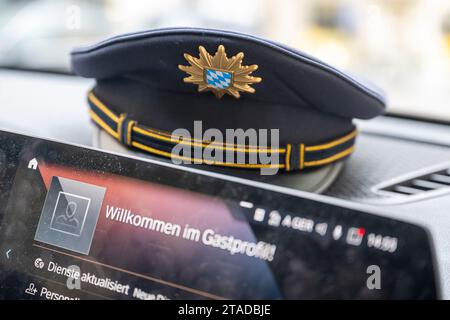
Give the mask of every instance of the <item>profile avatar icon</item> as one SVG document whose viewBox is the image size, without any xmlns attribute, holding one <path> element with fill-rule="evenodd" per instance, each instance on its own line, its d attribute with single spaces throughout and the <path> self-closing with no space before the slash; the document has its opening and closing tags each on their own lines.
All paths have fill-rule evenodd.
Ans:
<svg viewBox="0 0 450 320">
<path fill-rule="evenodd" d="M 89 198 L 61 191 L 58 195 L 50 223 L 50 228 L 56 231 L 62 232 L 67 234 L 71 234 L 76 236 L 80 236 L 85 222 L 91 199 Z"/>
<path fill-rule="evenodd" d="M 70 227 L 77 228 L 79 225 L 79 221 L 75 217 L 77 206 L 76 202 L 72 201 L 68 203 L 66 207 L 65 214 L 59 215 L 56 219 L 56 223 L 65 225 Z"/>
<path fill-rule="evenodd" d="M 61 248 L 87 255 L 90 250 L 97 224 L 106 190 L 106 188 L 62 177 L 53 176 L 46 197 L 34 238 L 37 241 Z"/>
</svg>

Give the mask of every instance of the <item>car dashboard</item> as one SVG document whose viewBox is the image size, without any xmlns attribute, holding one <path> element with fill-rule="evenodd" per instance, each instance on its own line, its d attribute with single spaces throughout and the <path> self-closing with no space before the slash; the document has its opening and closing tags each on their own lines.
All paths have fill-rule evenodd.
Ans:
<svg viewBox="0 0 450 320">
<path fill-rule="evenodd" d="M 319 200 L 327 199 L 334 204 L 354 207 L 381 217 L 394 219 L 423 227 L 428 232 L 433 250 L 439 298 L 450 299 L 450 207 L 450 126 L 442 124 L 390 116 L 386 116 L 370 121 L 356 121 L 361 134 L 357 140 L 355 153 L 343 164 L 343 168 L 334 181 L 317 196 Z M 57 75 L 9 70 L 1 70 L 0 75 L 0 104 L 15 112 L 4 113 L 0 119 L 0 129 L 91 147 L 98 147 L 96 129 L 89 121 L 84 93 L 94 84 L 90 81 L 64 75 Z M 295 186 L 282 181 L 275 181 L 268 186 L 274 190 L 282 189 L 284 193 L 298 194 Z M 133 157 L 148 160 L 149 156 L 137 153 Z M 261 183 L 249 181 L 249 184 Z M 313 200 L 317 195 L 311 194 Z"/>
</svg>

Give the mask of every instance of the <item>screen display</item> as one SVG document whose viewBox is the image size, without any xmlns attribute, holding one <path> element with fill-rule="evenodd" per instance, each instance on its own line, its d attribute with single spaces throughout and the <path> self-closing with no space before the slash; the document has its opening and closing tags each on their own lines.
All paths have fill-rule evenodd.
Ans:
<svg viewBox="0 0 450 320">
<path fill-rule="evenodd" d="M 295 299 L 334 298 L 349 299 L 436 298 L 435 274 L 429 237 L 424 229 L 414 225 L 358 211 L 157 164 L 87 149 L 0 131 L 0 299 L 134 299 L 151 300 L 174 299 Z"/>
</svg>

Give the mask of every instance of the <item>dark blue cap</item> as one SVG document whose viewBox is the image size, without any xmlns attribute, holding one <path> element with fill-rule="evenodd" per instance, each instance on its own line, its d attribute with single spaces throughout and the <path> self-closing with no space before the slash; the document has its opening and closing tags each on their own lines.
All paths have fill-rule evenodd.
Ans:
<svg viewBox="0 0 450 320">
<path fill-rule="evenodd" d="M 384 113 L 386 99 L 379 90 L 312 57 L 289 47 L 264 39 L 234 32 L 193 28 L 171 28 L 153 30 L 117 36 L 88 47 L 74 49 L 71 55 L 73 71 L 78 75 L 97 79 L 96 85 L 89 95 L 92 119 L 122 143 L 136 147 L 143 145 L 149 147 L 144 150 L 164 156 L 170 149 L 170 143 L 160 138 L 179 128 L 193 129 L 194 120 L 203 120 L 203 129 L 216 128 L 224 132 L 228 129 L 279 129 L 281 151 L 280 156 L 285 169 L 292 170 L 325 165 L 346 157 L 352 152 L 356 133 L 352 118 L 368 119 Z M 151 152 L 156 149 L 162 152 Z"/>
</svg>

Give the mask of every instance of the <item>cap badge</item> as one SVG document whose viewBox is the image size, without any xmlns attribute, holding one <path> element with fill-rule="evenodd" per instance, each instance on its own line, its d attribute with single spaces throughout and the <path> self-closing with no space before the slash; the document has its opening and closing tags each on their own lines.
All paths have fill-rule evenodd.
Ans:
<svg viewBox="0 0 450 320">
<path fill-rule="evenodd" d="M 241 64 L 245 54 L 241 52 L 231 58 L 227 58 L 224 45 L 220 45 L 214 55 L 210 55 L 203 46 L 199 46 L 199 58 L 194 57 L 186 53 L 184 55 L 185 59 L 189 62 L 189 66 L 179 65 L 179 69 L 189 74 L 184 80 L 185 83 L 198 84 L 198 92 L 212 91 L 217 98 L 221 98 L 224 94 L 229 94 L 236 98 L 240 98 L 240 92 L 254 93 L 255 89 L 249 85 L 263 81 L 260 77 L 254 77 L 249 75 L 259 67 L 256 65 L 245 66 Z"/>
</svg>

